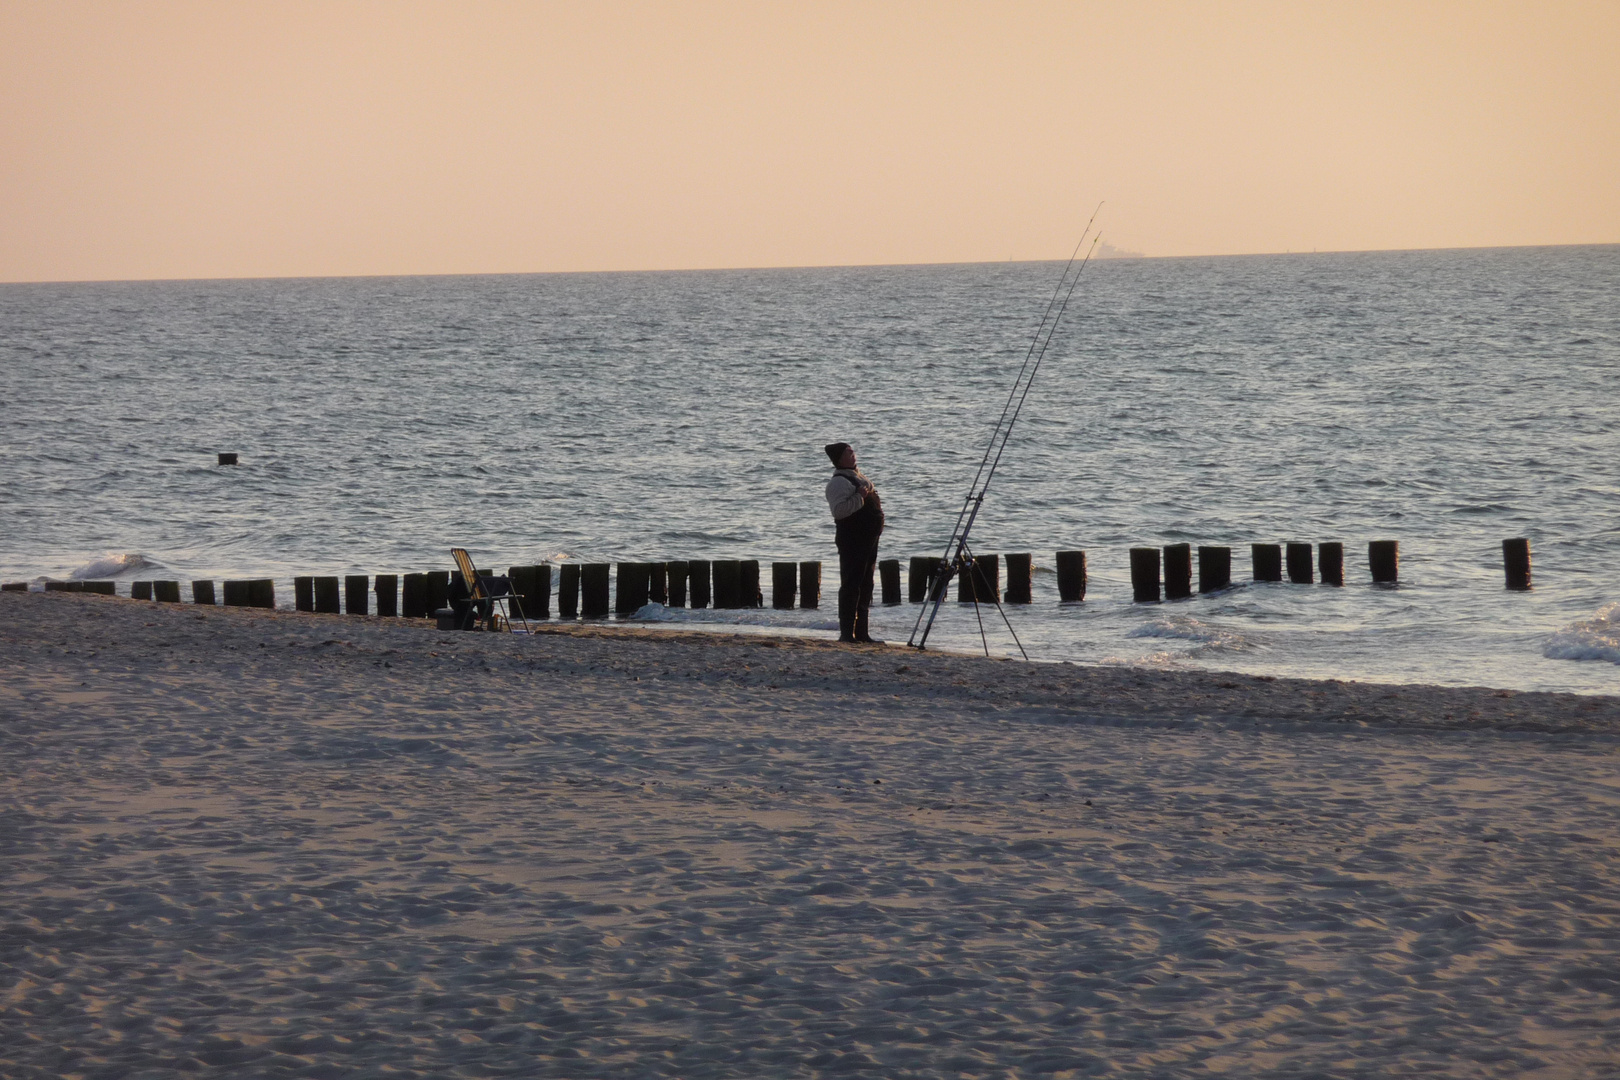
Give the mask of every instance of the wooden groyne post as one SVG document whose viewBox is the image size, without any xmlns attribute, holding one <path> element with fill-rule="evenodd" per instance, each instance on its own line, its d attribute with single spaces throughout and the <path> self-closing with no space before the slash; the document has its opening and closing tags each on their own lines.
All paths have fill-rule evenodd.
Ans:
<svg viewBox="0 0 1620 1080">
<path fill-rule="evenodd" d="M 1085 600 L 1087 584 L 1087 572 L 1086 553 L 1082 550 L 1068 550 L 1055 552 L 1057 578 L 1060 602 L 1078 602 Z"/>
<path fill-rule="evenodd" d="M 1226 589 L 1231 586 L 1231 548 L 1226 546 L 1199 546 L 1198 551 L 1199 594 L 1206 594 Z"/>
<path fill-rule="evenodd" d="M 1186 599 L 1192 597 L 1192 557 L 1190 544 L 1184 543 L 1164 546 L 1162 550 L 1165 598 L 1169 600 Z"/>
<path fill-rule="evenodd" d="M 798 566 L 797 562 L 771 562 L 772 578 L 772 608 L 779 610 L 791 609 L 795 606 L 797 590 Z"/>
<path fill-rule="evenodd" d="M 711 565 L 713 580 L 713 608 L 718 609 L 736 609 L 743 607 L 741 588 L 741 560 L 713 560 Z"/>
<path fill-rule="evenodd" d="M 1160 601 L 1160 548 L 1131 548 L 1129 554 L 1133 596 L 1133 601 L 1137 603 L 1156 603 Z"/>
<path fill-rule="evenodd" d="M 152 581 L 137 581 L 132 583 L 131 588 L 131 598 L 138 600 L 145 600 L 149 601 L 153 599 Z"/>
<path fill-rule="evenodd" d="M 618 565 L 615 614 L 622 616 L 632 614 L 649 602 L 649 564 L 639 563 L 620 563 Z"/>
<path fill-rule="evenodd" d="M 584 618 L 590 619 L 607 618 L 611 611 L 610 580 L 611 564 L 605 563 L 583 564 L 580 569 L 581 613 Z"/>
<path fill-rule="evenodd" d="M 579 616 L 579 601 L 581 585 L 581 564 L 565 562 L 559 567 L 558 596 L 558 608 L 559 618 L 571 620 Z"/>
<path fill-rule="evenodd" d="M 689 566 L 686 560 L 673 560 L 666 563 L 668 594 L 668 606 L 675 608 L 685 608 L 687 601 L 687 584 L 689 576 Z"/>
<path fill-rule="evenodd" d="M 191 584 L 194 605 L 214 606 L 216 602 L 215 586 L 213 580 L 193 580 Z"/>
<path fill-rule="evenodd" d="M 1344 559 L 1343 544 L 1339 542 L 1323 542 L 1318 545 L 1318 568 L 1322 582 L 1328 585 L 1342 587 L 1344 583 Z"/>
<path fill-rule="evenodd" d="M 374 587 L 376 598 L 376 612 L 379 617 L 397 617 L 399 612 L 398 603 L 398 574 L 380 574 L 375 576 Z"/>
<path fill-rule="evenodd" d="M 668 570 L 667 563 L 660 561 L 646 564 L 648 572 L 648 593 L 649 601 L 667 607 L 668 599 L 667 574 Z"/>
<path fill-rule="evenodd" d="M 1291 542 L 1286 545 L 1286 562 L 1289 581 L 1295 584 L 1314 584 L 1312 544 Z"/>
<path fill-rule="evenodd" d="M 166 603 L 180 603 L 180 586 L 178 581 L 172 580 L 153 581 L 153 597 L 156 601 Z"/>
<path fill-rule="evenodd" d="M 341 614 L 339 580 L 337 576 L 319 576 L 314 579 L 315 611 L 319 613 Z"/>
<path fill-rule="evenodd" d="M 900 564 L 898 559 L 879 560 L 878 569 L 881 588 L 881 603 L 886 606 L 901 604 Z"/>
<path fill-rule="evenodd" d="M 1532 589 L 1531 576 L 1531 551 L 1529 538 L 1514 538 L 1502 540 L 1506 589 L 1516 591 L 1526 591 Z"/>
<path fill-rule="evenodd" d="M 1005 555 L 1006 581 L 1004 601 L 1010 604 L 1028 604 L 1033 602 L 1032 586 L 1033 562 L 1032 553 L 1009 553 Z"/>
<path fill-rule="evenodd" d="M 1398 541 L 1391 540 L 1369 541 L 1368 552 L 1369 564 L 1372 580 L 1376 583 L 1391 584 L 1398 582 L 1398 566 L 1399 562 Z"/>
<path fill-rule="evenodd" d="M 1252 574 L 1253 580 L 1257 582 L 1280 582 L 1282 578 L 1282 554 L 1280 544 L 1251 544 Z"/>
<path fill-rule="evenodd" d="M 821 589 L 821 577 L 822 565 L 820 561 L 801 561 L 799 565 L 799 588 L 801 609 L 818 609 Z"/>
<path fill-rule="evenodd" d="M 995 603 L 999 594 L 999 556 L 994 554 L 974 556 L 974 571 L 961 573 L 958 578 L 958 602 Z"/>
<path fill-rule="evenodd" d="M 711 601 L 711 579 L 712 569 L 711 562 L 707 560 L 688 560 L 690 606 L 694 609 L 709 608 Z"/>
<path fill-rule="evenodd" d="M 761 608 L 763 603 L 763 597 L 760 587 L 760 565 L 758 560 L 740 560 L 738 564 L 739 570 L 739 597 L 740 605 L 745 608 Z"/>
<path fill-rule="evenodd" d="M 344 609 L 346 614 L 364 616 L 369 614 L 369 593 L 370 579 L 368 575 L 346 575 L 344 579 Z"/>
</svg>

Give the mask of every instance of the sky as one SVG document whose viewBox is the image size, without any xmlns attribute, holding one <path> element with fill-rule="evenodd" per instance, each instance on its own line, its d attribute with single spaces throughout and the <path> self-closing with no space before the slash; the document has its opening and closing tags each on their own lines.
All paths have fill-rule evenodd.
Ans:
<svg viewBox="0 0 1620 1080">
<path fill-rule="evenodd" d="M 1099 201 L 1105 242 L 1151 256 L 1620 242 L 1620 2 L 1436 3 L 751 2 L 747 3 L 483 2 L 0 0 L 0 281 L 534 272 L 957 262 L 1066 257 Z"/>
</svg>

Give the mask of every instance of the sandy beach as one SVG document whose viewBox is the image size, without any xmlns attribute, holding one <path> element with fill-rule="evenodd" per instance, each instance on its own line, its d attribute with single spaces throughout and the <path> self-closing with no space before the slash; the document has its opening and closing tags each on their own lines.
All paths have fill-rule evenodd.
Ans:
<svg viewBox="0 0 1620 1080">
<path fill-rule="evenodd" d="M 533 637 L 446 633 L 396 620 L 168 605 L 68 594 L 0 594 L 0 814 L 0 1076 L 874 1076 L 1620 1076 L 1620 699 L 1017 662 L 782 638 L 555 625 Z"/>
</svg>

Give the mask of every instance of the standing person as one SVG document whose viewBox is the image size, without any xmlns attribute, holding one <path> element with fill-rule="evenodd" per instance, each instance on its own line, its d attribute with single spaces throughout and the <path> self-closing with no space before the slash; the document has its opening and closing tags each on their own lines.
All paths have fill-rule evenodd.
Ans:
<svg viewBox="0 0 1620 1080">
<path fill-rule="evenodd" d="M 881 501 L 874 486 L 858 469 L 855 451 L 848 443 L 836 442 L 824 447 L 836 470 L 826 486 L 826 497 L 836 525 L 836 542 L 840 559 L 839 620 L 841 642 L 881 643 L 870 636 L 868 623 L 880 537 L 885 523 Z"/>
</svg>

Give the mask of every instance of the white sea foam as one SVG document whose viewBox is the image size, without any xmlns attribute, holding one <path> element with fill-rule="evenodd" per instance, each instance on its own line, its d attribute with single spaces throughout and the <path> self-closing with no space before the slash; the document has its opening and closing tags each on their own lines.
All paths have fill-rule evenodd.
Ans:
<svg viewBox="0 0 1620 1080">
<path fill-rule="evenodd" d="M 69 576 L 70 580 L 103 580 L 143 570 L 163 568 L 161 564 L 139 553 L 108 553 L 71 572 Z"/>
<path fill-rule="evenodd" d="M 805 612 L 770 609 L 698 609 L 672 608 L 656 603 L 648 603 L 633 613 L 632 618 L 637 621 L 674 623 L 717 624 L 766 627 L 802 630 L 838 630 L 838 621 Z"/>
<path fill-rule="evenodd" d="M 1126 632 L 1125 637 L 1136 639 L 1144 638 L 1182 640 L 1198 643 L 1203 648 L 1212 648 L 1237 650 L 1245 648 L 1251 643 L 1241 634 L 1213 627 L 1189 616 L 1165 616 L 1140 625 Z"/>
<path fill-rule="evenodd" d="M 1599 660 L 1620 664 L 1620 601 L 1603 606 L 1589 619 L 1574 623 L 1552 635 L 1544 649 L 1544 656 L 1550 659 L 1581 660 Z"/>
</svg>

